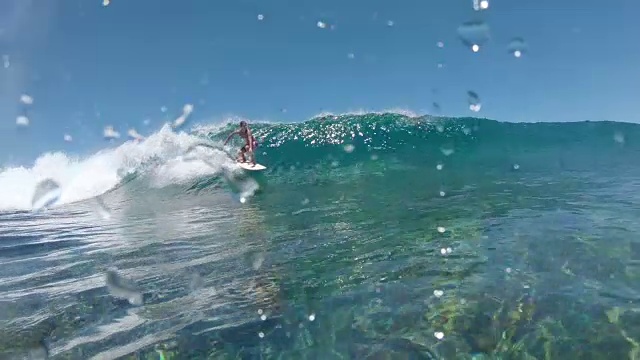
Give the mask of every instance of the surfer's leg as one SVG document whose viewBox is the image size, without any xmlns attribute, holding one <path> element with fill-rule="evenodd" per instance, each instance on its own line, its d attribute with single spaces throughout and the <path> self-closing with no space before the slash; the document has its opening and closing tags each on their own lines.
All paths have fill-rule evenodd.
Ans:
<svg viewBox="0 0 640 360">
<path fill-rule="evenodd" d="M 246 151 L 246 147 L 243 146 L 240 150 L 238 154 L 238 158 L 237 161 L 246 162 L 245 151 Z"/>
</svg>

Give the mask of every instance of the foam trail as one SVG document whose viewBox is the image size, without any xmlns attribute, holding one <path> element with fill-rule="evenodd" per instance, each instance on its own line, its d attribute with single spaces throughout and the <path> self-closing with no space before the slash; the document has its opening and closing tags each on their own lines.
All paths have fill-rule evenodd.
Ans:
<svg viewBox="0 0 640 360">
<path fill-rule="evenodd" d="M 62 152 L 42 154 L 30 168 L 20 167 L 4 168 L 0 174 L 0 210 L 31 210 L 33 197 L 38 183 L 45 179 L 50 179 L 60 185 L 61 193 L 55 206 L 92 198 L 111 190 L 121 182 L 124 176 L 132 172 L 144 170 L 147 163 L 157 166 L 152 172 L 156 181 L 163 185 L 174 182 L 187 180 L 205 174 L 212 174 L 225 168 L 231 168 L 234 163 L 223 151 L 210 148 L 203 148 L 198 155 L 207 159 L 206 164 L 194 165 L 195 161 L 188 161 L 181 157 L 195 144 L 203 142 L 201 138 L 184 133 L 174 133 L 169 124 L 143 141 L 129 141 L 116 148 L 104 150 L 82 159 L 70 156 Z"/>
</svg>

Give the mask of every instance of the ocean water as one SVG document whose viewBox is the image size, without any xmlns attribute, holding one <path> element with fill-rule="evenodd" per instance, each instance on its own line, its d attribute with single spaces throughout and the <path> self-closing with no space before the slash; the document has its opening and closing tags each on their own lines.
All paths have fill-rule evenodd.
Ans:
<svg viewBox="0 0 640 360">
<path fill-rule="evenodd" d="M 81 159 L 61 153 L 43 154 L 31 168 L 4 168 L 0 173 L 0 359 L 634 359 L 640 358 L 640 238 L 640 164 L 640 125 L 608 122 L 554 123 L 502 123 L 484 119 L 420 117 L 386 113 L 319 117 L 302 123 L 251 125 L 260 142 L 258 161 L 269 168 L 262 172 L 243 172 L 232 162 L 236 144 L 224 149 L 221 143 L 234 125 L 201 127 L 190 133 L 175 133 L 167 126 L 141 142 L 127 142 Z"/>
</svg>

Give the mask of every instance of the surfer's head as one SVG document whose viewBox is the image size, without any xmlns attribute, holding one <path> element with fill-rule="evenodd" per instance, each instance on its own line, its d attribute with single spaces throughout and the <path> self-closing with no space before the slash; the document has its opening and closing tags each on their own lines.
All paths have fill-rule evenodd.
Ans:
<svg viewBox="0 0 640 360">
<path fill-rule="evenodd" d="M 247 126 L 247 122 L 245 121 L 240 121 L 239 126 L 243 128 Z"/>
</svg>

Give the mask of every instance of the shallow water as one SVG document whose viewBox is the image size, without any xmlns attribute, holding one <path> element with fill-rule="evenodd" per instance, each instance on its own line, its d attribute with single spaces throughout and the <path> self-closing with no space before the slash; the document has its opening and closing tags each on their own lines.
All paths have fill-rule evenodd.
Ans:
<svg viewBox="0 0 640 360">
<path fill-rule="evenodd" d="M 2 358 L 16 358 L 29 350 L 46 349 L 54 359 L 166 358 L 171 359 L 278 359 L 472 359 L 620 359 L 638 356 L 640 331 L 636 324 L 640 246 L 635 234 L 639 231 L 640 199 L 636 191 L 640 168 L 633 163 L 640 148 L 629 140 L 622 145 L 614 136 L 621 131 L 631 140 L 640 132 L 636 125 L 609 123 L 551 124 L 508 124 L 472 119 L 413 119 L 389 113 L 323 119 L 296 125 L 266 125 L 255 127 L 261 141 L 260 161 L 270 169 L 254 175 L 230 171 L 224 159 L 206 152 L 193 155 L 207 162 L 197 166 L 181 157 L 188 145 L 155 150 L 153 161 L 141 161 L 111 190 L 99 198 L 66 203 L 40 213 L 7 208 L 0 216 L 0 351 Z M 105 279 L 110 270 L 127 280 L 114 288 Z M 142 306 L 116 296 L 129 291 L 142 296 Z M 223 134 L 202 132 L 191 136 L 217 140 Z M 61 181 L 64 197 L 79 183 Z"/>
</svg>

